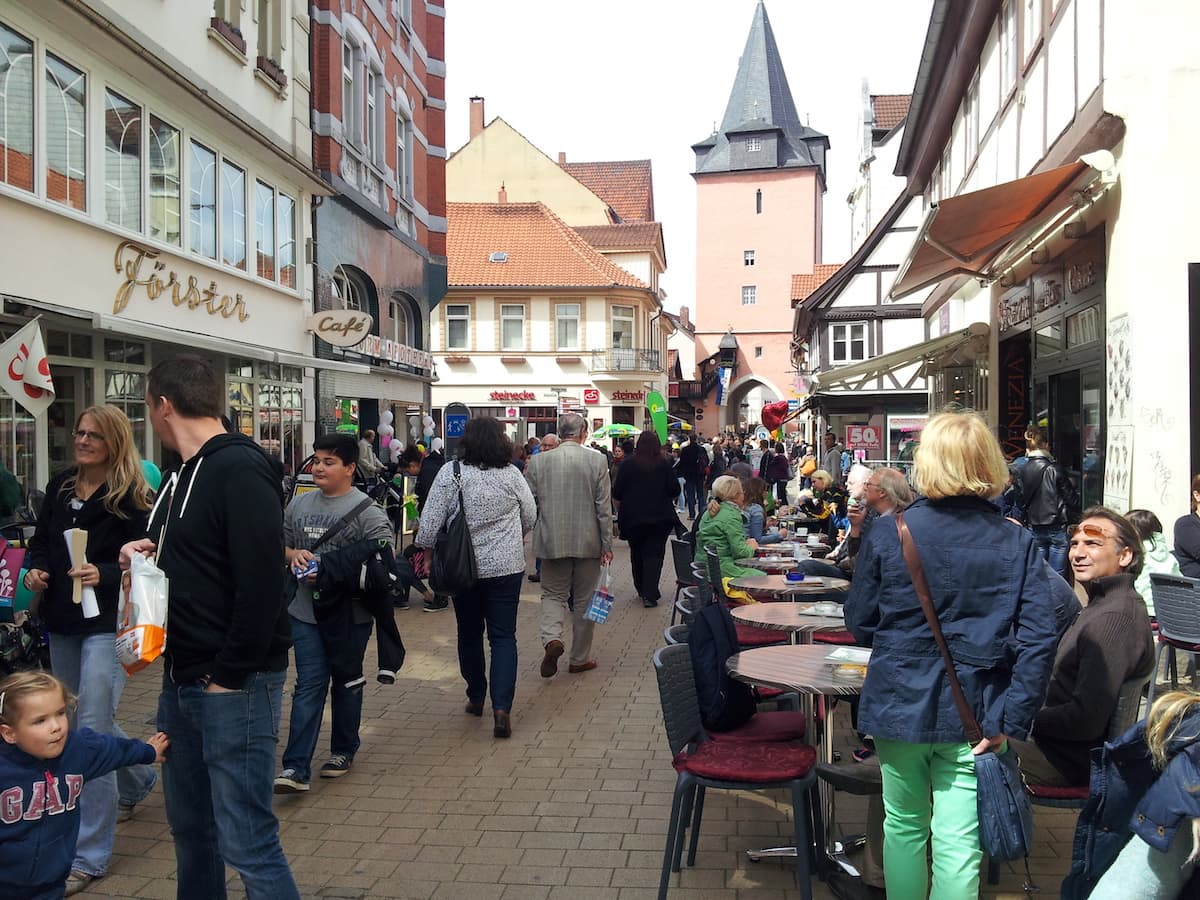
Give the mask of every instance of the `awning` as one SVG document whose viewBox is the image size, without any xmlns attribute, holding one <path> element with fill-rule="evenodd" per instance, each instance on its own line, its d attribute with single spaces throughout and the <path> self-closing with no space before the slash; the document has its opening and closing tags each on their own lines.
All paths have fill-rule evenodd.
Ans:
<svg viewBox="0 0 1200 900">
<path fill-rule="evenodd" d="M 889 293 L 890 299 L 898 299 L 954 275 L 987 275 L 987 267 L 1007 246 L 1031 234 L 1053 217 L 1072 208 L 1078 192 L 1087 188 L 1099 173 L 1084 162 L 1071 164 L 980 190 L 947 198 L 932 207 Z"/>
<path fill-rule="evenodd" d="M 823 393 L 834 389 L 850 391 L 871 390 L 865 383 L 918 363 L 942 365 L 959 360 L 964 362 L 986 354 L 989 326 L 984 323 L 974 323 L 963 330 L 853 364 L 833 369 L 826 373 L 814 374 L 814 392 Z M 917 376 L 926 374 L 924 365 Z"/>
</svg>

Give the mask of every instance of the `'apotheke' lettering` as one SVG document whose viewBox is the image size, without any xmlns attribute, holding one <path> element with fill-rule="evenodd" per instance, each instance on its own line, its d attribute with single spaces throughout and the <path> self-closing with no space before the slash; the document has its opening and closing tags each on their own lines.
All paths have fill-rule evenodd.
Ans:
<svg viewBox="0 0 1200 900">
<path fill-rule="evenodd" d="M 125 280 L 115 293 L 113 310 L 116 315 L 126 310 L 135 287 L 144 287 L 149 300 L 154 301 L 169 291 L 173 306 L 185 306 L 191 310 L 203 307 L 208 314 L 228 319 L 236 316 L 238 322 L 245 322 L 250 316 L 241 293 L 233 296 L 219 294 L 216 281 L 211 281 L 208 287 L 201 289 L 197 276 L 188 276 L 186 286 L 174 271 L 167 272 L 165 281 L 158 275 L 166 270 L 166 263 L 157 260 L 161 252 L 127 239 L 118 245 L 114 257 L 114 270 L 125 275 Z M 151 272 L 143 277 L 140 272 L 147 259 L 153 263 Z"/>
</svg>

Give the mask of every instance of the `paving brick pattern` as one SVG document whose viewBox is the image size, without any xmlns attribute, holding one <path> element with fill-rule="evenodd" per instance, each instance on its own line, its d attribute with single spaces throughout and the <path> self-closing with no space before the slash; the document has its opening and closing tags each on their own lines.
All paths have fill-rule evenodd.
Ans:
<svg viewBox="0 0 1200 900">
<path fill-rule="evenodd" d="M 457 669 L 453 612 L 425 613 L 418 606 L 396 614 L 409 656 L 395 686 L 367 684 L 361 748 L 351 772 L 339 780 L 314 779 L 310 793 L 276 799 L 284 847 L 305 898 L 412 898 L 422 900 L 598 900 L 655 898 L 673 783 L 650 658 L 668 621 L 673 575 L 664 571 L 665 603 L 654 611 L 633 604 L 626 545 L 620 544 L 614 566 L 615 605 L 608 624 L 597 626 L 595 652 L 601 667 L 591 672 L 539 678 L 538 586 L 525 582 L 518 623 L 519 671 L 511 740 L 494 740 L 489 713 L 481 720 L 465 714 L 463 685 Z M 679 900 L 776 900 L 799 896 L 790 865 L 777 861 L 747 862 L 743 850 L 785 842 L 791 831 L 785 794 L 709 793 L 696 865 L 673 877 L 670 896 Z M 159 789 L 119 828 L 109 876 L 95 882 L 82 897 L 174 898 L 176 865 Z M 1046 895 L 1054 895 L 1068 866 L 1074 815 L 1068 812 L 1036 810 L 1039 843 L 1030 866 Z M 150 733 L 161 671 L 157 665 L 130 679 L 119 716 L 130 734 Z M 864 831 L 865 804 L 855 797 L 839 799 L 838 818 L 849 832 Z M 985 897 L 1019 898 L 1022 876 L 1006 865 L 998 893 L 986 890 Z M 230 896 L 244 896 L 239 878 L 230 870 Z M 328 732 L 323 732 L 314 769 L 323 761 Z M 849 760 L 850 734 L 837 741 Z M 816 898 L 833 896 L 824 885 L 816 884 Z M 280 749 L 287 734 L 286 695 Z"/>
</svg>

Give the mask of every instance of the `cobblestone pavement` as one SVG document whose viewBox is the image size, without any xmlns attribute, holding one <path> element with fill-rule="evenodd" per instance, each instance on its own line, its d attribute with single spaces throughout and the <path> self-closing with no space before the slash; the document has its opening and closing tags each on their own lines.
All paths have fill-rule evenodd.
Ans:
<svg viewBox="0 0 1200 900">
<path fill-rule="evenodd" d="M 463 714 L 464 690 L 457 670 L 453 612 L 425 613 L 418 606 L 396 614 L 409 656 L 395 686 L 367 683 L 361 749 L 350 774 L 338 780 L 314 779 L 310 793 L 276 799 L 285 850 L 305 898 L 417 898 L 542 900 L 546 898 L 638 900 L 655 897 L 674 778 L 662 727 L 650 654 L 661 642 L 675 579 L 664 570 L 664 605 L 646 611 L 633 603 L 626 545 L 619 543 L 613 572 L 617 600 L 608 624 L 597 626 L 595 648 L 600 667 L 571 676 L 564 663 L 553 680 L 539 678 L 538 585 L 525 582 L 518 623 L 519 671 L 511 740 L 494 740 L 490 714 L 479 719 Z M 791 834 L 785 794 L 709 793 L 696 866 L 673 877 L 670 896 L 682 900 L 772 900 L 798 896 L 790 866 L 777 861 L 747 862 L 743 850 L 782 842 Z M 159 789 L 119 828 L 110 873 L 81 896 L 174 898 L 176 862 Z M 1074 813 L 1040 809 L 1036 811 L 1039 843 L 1030 867 L 1047 895 L 1054 895 L 1068 866 Z M 130 734 L 150 734 L 161 670 L 157 665 L 130 679 L 119 716 Z M 840 826 L 847 832 L 864 831 L 865 803 L 849 796 L 838 803 Z M 998 892 L 986 897 L 1019 898 L 1022 878 L 1006 865 Z M 239 878 L 230 870 L 230 896 L 244 896 Z M 839 744 L 849 760 L 850 736 L 839 734 Z M 814 884 L 816 898 L 832 897 L 826 885 Z M 315 764 L 319 767 L 328 743 L 324 731 Z M 279 751 L 287 735 L 286 698 Z"/>
</svg>

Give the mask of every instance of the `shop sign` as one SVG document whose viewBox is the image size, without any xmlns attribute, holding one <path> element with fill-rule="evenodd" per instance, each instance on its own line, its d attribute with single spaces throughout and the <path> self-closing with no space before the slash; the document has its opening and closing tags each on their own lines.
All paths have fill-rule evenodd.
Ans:
<svg viewBox="0 0 1200 900">
<path fill-rule="evenodd" d="M 997 315 L 998 328 L 1001 333 L 1023 324 L 1029 320 L 1031 313 L 1031 290 L 1029 284 L 1025 284 L 1004 294 L 998 302 Z"/>
<path fill-rule="evenodd" d="M 585 388 L 583 391 L 583 400 L 586 405 L 598 405 L 600 402 L 600 393 L 598 389 L 593 388 L 589 389 Z"/>
<path fill-rule="evenodd" d="M 241 293 L 231 296 L 221 294 L 214 279 L 203 290 L 196 275 L 188 276 L 185 284 L 174 270 L 167 272 L 165 280 L 160 276 L 166 269 L 166 262 L 155 262 L 162 253 L 131 240 L 125 240 L 118 245 L 114 255 L 114 270 L 125 278 L 114 296 L 113 312 L 118 315 L 125 310 L 136 288 L 144 287 L 147 298 L 153 302 L 168 292 L 173 306 L 186 306 L 190 311 L 201 307 L 211 316 L 219 315 L 226 319 L 236 317 L 239 323 L 246 321 L 250 316 Z M 143 267 L 150 268 L 148 274 L 142 275 Z"/>
<path fill-rule="evenodd" d="M 536 401 L 537 395 L 531 391 L 520 391 L 496 390 L 489 393 L 489 399 L 495 401 Z"/>
<path fill-rule="evenodd" d="M 1063 278 L 1061 269 L 1048 273 L 1036 275 L 1033 282 L 1033 314 L 1037 315 L 1058 305 L 1063 300 Z"/>
<path fill-rule="evenodd" d="M 315 334 L 321 340 L 333 346 L 345 348 L 351 348 L 361 343 L 370 333 L 373 321 L 371 316 L 352 309 L 334 309 L 317 313 L 308 319 L 307 330 Z"/>
<path fill-rule="evenodd" d="M 640 402 L 645 400 L 646 395 L 646 391 L 632 391 L 619 390 L 611 392 L 611 398 L 613 402 Z"/>
<path fill-rule="evenodd" d="M 1104 245 L 1101 239 L 1092 239 L 1082 242 L 1079 252 L 1073 255 L 1066 268 L 1065 279 L 1067 293 L 1072 296 L 1092 291 L 1102 282 L 1104 275 Z"/>
<path fill-rule="evenodd" d="M 389 362 L 431 371 L 433 364 L 433 359 L 431 353 L 388 339 L 381 338 L 377 335 L 369 334 L 356 348 L 356 352 Z"/>
<path fill-rule="evenodd" d="M 882 450 L 882 437 L 880 429 L 874 426 L 853 425 L 847 427 L 847 434 L 846 447 L 851 450 Z"/>
</svg>

